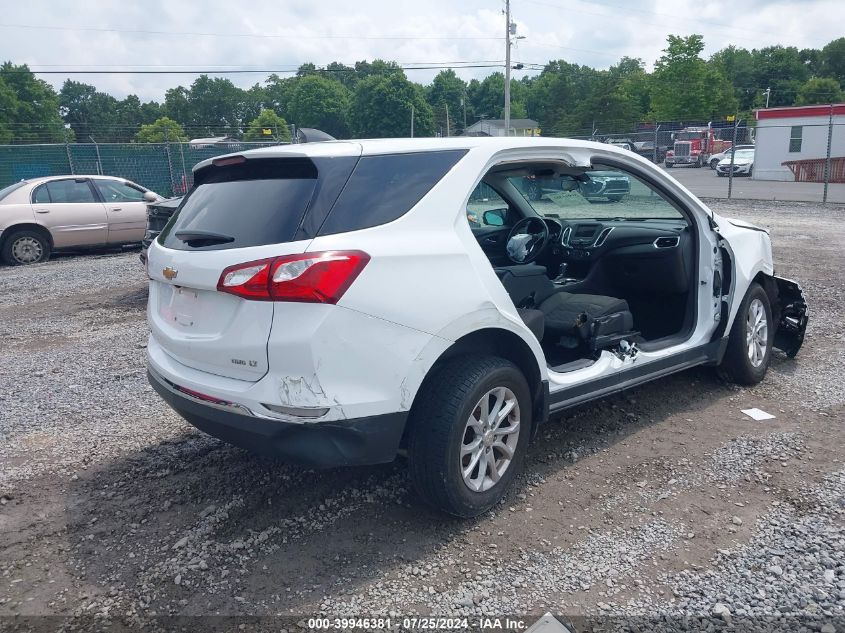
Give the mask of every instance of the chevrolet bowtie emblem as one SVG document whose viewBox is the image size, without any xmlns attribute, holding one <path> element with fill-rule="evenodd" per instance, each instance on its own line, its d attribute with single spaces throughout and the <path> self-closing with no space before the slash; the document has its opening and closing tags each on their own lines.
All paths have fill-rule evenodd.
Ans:
<svg viewBox="0 0 845 633">
<path fill-rule="evenodd" d="M 165 267 L 163 270 L 163 274 L 166 279 L 171 280 L 177 277 L 178 271 L 170 267 Z"/>
</svg>

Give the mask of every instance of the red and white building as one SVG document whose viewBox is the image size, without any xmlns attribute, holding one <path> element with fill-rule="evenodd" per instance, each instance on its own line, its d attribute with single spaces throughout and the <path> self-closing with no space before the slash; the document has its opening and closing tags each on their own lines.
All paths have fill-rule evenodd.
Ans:
<svg viewBox="0 0 845 633">
<path fill-rule="evenodd" d="M 768 108 L 755 111 L 757 121 L 755 161 L 753 168 L 753 178 L 759 180 L 769 180 L 792 181 L 796 179 L 792 169 L 786 164 L 795 161 L 815 161 L 826 159 L 831 107 L 833 111 L 833 127 L 831 157 L 845 158 L 845 103 L 839 104 Z"/>
</svg>

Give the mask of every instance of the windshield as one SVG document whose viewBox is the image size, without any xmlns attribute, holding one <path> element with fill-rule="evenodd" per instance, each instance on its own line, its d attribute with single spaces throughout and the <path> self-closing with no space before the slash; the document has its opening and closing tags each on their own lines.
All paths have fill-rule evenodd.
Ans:
<svg viewBox="0 0 845 633">
<path fill-rule="evenodd" d="M 596 165 L 592 169 L 586 170 L 581 176 L 561 175 L 546 177 L 509 177 L 508 181 L 518 190 L 533 209 L 542 216 L 563 220 L 584 218 L 595 219 L 676 219 L 683 218 L 682 214 L 655 189 L 631 174 L 611 167 Z"/>
</svg>

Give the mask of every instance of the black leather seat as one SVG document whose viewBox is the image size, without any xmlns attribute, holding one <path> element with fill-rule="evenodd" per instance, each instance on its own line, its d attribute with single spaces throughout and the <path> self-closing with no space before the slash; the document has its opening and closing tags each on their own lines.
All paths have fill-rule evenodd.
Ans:
<svg viewBox="0 0 845 633">
<path fill-rule="evenodd" d="M 607 296 L 569 293 L 554 285 L 547 275 L 544 267 L 536 265 L 524 265 L 497 268 L 496 272 L 524 320 L 534 334 L 552 333 L 559 337 L 567 337 L 583 341 L 609 340 L 614 336 L 625 334 L 633 331 L 633 317 L 625 300 Z M 541 329 L 537 321 L 536 311 L 541 312 L 544 318 Z M 528 324 L 528 315 L 532 323 Z"/>
<path fill-rule="evenodd" d="M 620 334 L 631 331 L 633 327 L 633 318 L 626 300 L 600 295 L 574 294 L 558 291 L 547 298 L 538 307 L 545 317 L 544 327 L 548 331 L 570 336 L 575 336 L 583 340 L 593 337 Z"/>
</svg>

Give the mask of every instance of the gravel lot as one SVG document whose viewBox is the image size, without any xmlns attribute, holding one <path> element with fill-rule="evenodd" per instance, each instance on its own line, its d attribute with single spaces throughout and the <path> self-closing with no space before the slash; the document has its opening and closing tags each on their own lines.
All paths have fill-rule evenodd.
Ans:
<svg viewBox="0 0 845 633">
<path fill-rule="evenodd" d="M 845 209 L 811 204 L 713 201 L 715 210 L 771 229 L 777 272 L 801 281 L 812 309 L 807 342 L 795 361 L 777 355 L 765 382 L 751 390 L 723 383 L 707 368 L 692 370 L 571 411 L 541 430 L 518 486 L 497 510 L 471 523 L 448 520 L 425 509 L 408 488 L 402 462 L 381 467 L 314 472 L 256 457 L 200 434 L 163 405 L 145 381 L 145 280 L 135 252 L 60 258 L 40 266 L 0 269 L 0 386 L 0 626 L 59 626 L 38 616 L 76 616 L 79 629 L 120 620 L 136 626 L 159 616 L 263 616 L 457 614 L 527 617 L 529 623 L 549 610 L 580 631 L 592 623 L 612 628 L 720 630 L 726 627 L 841 632 L 845 624 L 845 357 L 842 353 L 845 317 Z M 756 406 L 778 417 L 757 423 L 739 411 Z"/>
</svg>

